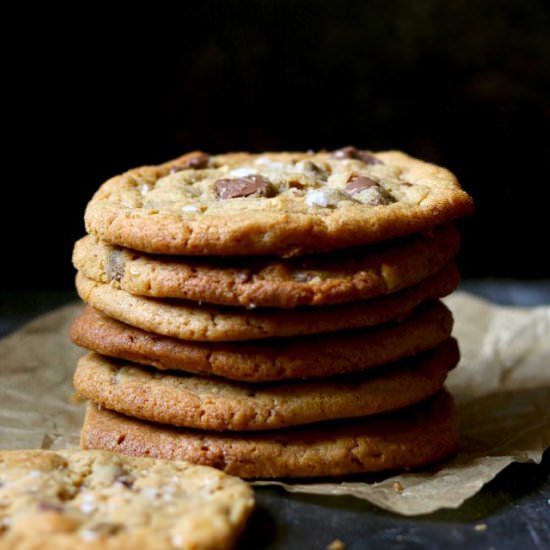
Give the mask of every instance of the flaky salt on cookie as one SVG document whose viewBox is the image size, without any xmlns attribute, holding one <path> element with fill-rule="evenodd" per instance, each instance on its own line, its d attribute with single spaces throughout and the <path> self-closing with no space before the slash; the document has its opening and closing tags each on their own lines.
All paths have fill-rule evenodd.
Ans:
<svg viewBox="0 0 550 550">
<path fill-rule="evenodd" d="M 246 483 L 211 468 L 192 465 L 186 462 L 121 456 L 103 451 L 64 450 L 60 451 L 18 450 L 0 452 L 0 548 L 57 550 L 92 549 L 132 550 L 151 549 L 221 549 L 232 548 L 253 507 L 253 492 Z"/>
<path fill-rule="evenodd" d="M 137 168 L 109 180 L 101 186 L 88 205 L 85 216 L 87 231 L 106 242 L 151 253 L 194 255 L 266 255 L 289 256 L 328 251 L 392 239 L 420 232 L 471 213 L 473 206 L 472 199 L 461 188 L 453 174 L 445 169 L 396 151 L 373 153 L 349 147 L 335 152 L 303 153 L 294 152 L 253 154 L 239 153 L 211 156 L 201 152 L 191 153 L 161 165 Z"/>
</svg>

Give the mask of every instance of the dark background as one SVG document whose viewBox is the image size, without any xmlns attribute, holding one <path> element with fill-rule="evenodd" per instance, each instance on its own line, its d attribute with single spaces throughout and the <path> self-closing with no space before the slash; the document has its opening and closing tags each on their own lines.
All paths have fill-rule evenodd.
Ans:
<svg viewBox="0 0 550 550">
<path fill-rule="evenodd" d="M 396 148 L 452 169 L 478 205 L 475 216 L 461 223 L 464 239 L 461 266 L 465 277 L 548 278 L 550 180 L 547 167 L 550 157 L 550 2 L 524 0 L 463 2 L 423 1 L 308 2 L 302 1 L 181 3 L 179 11 L 131 12 L 116 16 L 109 12 L 55 12 L 50 8 L 21 14 L 5 24 L 21 31 L 5 55 L 4 137 L 9 143 L 2 188 L 3 259 L 0 280 L 4 291 L 27 288 L 68 288 L 74 283 L 70 258 L 73 241 L 84 233 L 82 218 L 86 203 L 103 180 L 132 166 L 163 161 L 195 148 L 213 153 L 236 150 L 335 148 L 351 144 L 375 150 Z"/>
</svg>

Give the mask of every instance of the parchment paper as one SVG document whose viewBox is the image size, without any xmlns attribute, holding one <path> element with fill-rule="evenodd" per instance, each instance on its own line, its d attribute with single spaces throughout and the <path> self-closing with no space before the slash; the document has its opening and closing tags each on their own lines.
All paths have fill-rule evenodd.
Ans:
<svg viewBox="0 0 550 550">
<path fill-rule="evenodd" d="M 335 483 L 286 484 L 275 482 L 257 482 L 256 485 L 279 484 L 288 491 L 321 494 L 346 494 L 367 500 L 385 509 L 406 515 L 425 514 L 444 507 L 456 508 L 511 462 L 540 462 L 544 449 L 550 446 L 550 306 L 527 309 L 496 306 L 465 293 L 457 292 L 445 300 L 455 315 L 454 335 L 459 339 L 462 355 L 461 364 L 450 374 L 447 385 L 457 400 L 461 422 L 460 450 L 456 457 L 447 463 L 422 471 L 394 476 L 375 482 L 359 481 Z M 0 448 L 60 448 L 78 445 L 79 432 L 83 417 L 83 406 L 70 400 L 73 393 L 71 380 L 76 360 L 83 352 L 69 342 L 68 332 L 71 321 L 81 309 L 80 304 L 72 304 L 39 318 L 0 342 Z"/>
</svg>

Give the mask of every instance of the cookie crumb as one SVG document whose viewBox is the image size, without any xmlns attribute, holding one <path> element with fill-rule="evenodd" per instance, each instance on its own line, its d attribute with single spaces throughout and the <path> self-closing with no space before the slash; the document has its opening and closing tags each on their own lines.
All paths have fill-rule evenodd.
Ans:
<svg viewBox="0 0 550 550">
<path fill-rule="evenodd" d="M 326 548 L 326 550 L 345 550 L 345 545 L 341 540 L 337 539 L 336 539 L 330 543 Z"/>
<path fill-rule="evenodd" d="M 398 481 L 397 481 L 392 484 L 392 486 L 393 490 L 397 492 L 402 492 L 404 489 L 403 485 Z"/>
<path fill-rule="evenodd" d="M 488 527 L 487 524 L 483 523 L 479 523 L 481 524 L 476 524 L 474 528 L 476 531 L 481 532 L 486 531 Z"/>
</svg>

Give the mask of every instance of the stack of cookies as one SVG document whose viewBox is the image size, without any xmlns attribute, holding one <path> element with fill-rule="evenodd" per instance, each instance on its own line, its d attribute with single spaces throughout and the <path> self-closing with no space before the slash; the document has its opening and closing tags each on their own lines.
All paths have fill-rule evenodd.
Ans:
<svg viewBox="0 0 550 550">
<path fill-rule="evenodd" d="M 125 454 L 177 459 L 214 466 L 244 478 L 329 476 L 417 467 L 443 458 L 453 452 L 458 438 L 453 402 L 442 386 L 449 370 L 458 363 L 458 343 L 451 337 L 452 315 L 438 299 L 454 291 L 460 278 L 454 261 L 460 240 L 452 221 L 471 212 L 472 202 L 449 171 L 396 152 L 373 153 L 348 147 L 334 152 L 207 155 L 198 151 L 158 166 L 137 168 L 104 183 L 89 203 L 85 218 L 88 235 L 76 243 L 73 260 L 78 271 L 76 287 L 87 307 L 71 328 L 73 341 L 91 351 L 78 364 L 74 380 L 77 393 L 90 400 L 81 440 L 82 448 L 106 449 Z"/>
</svg>

